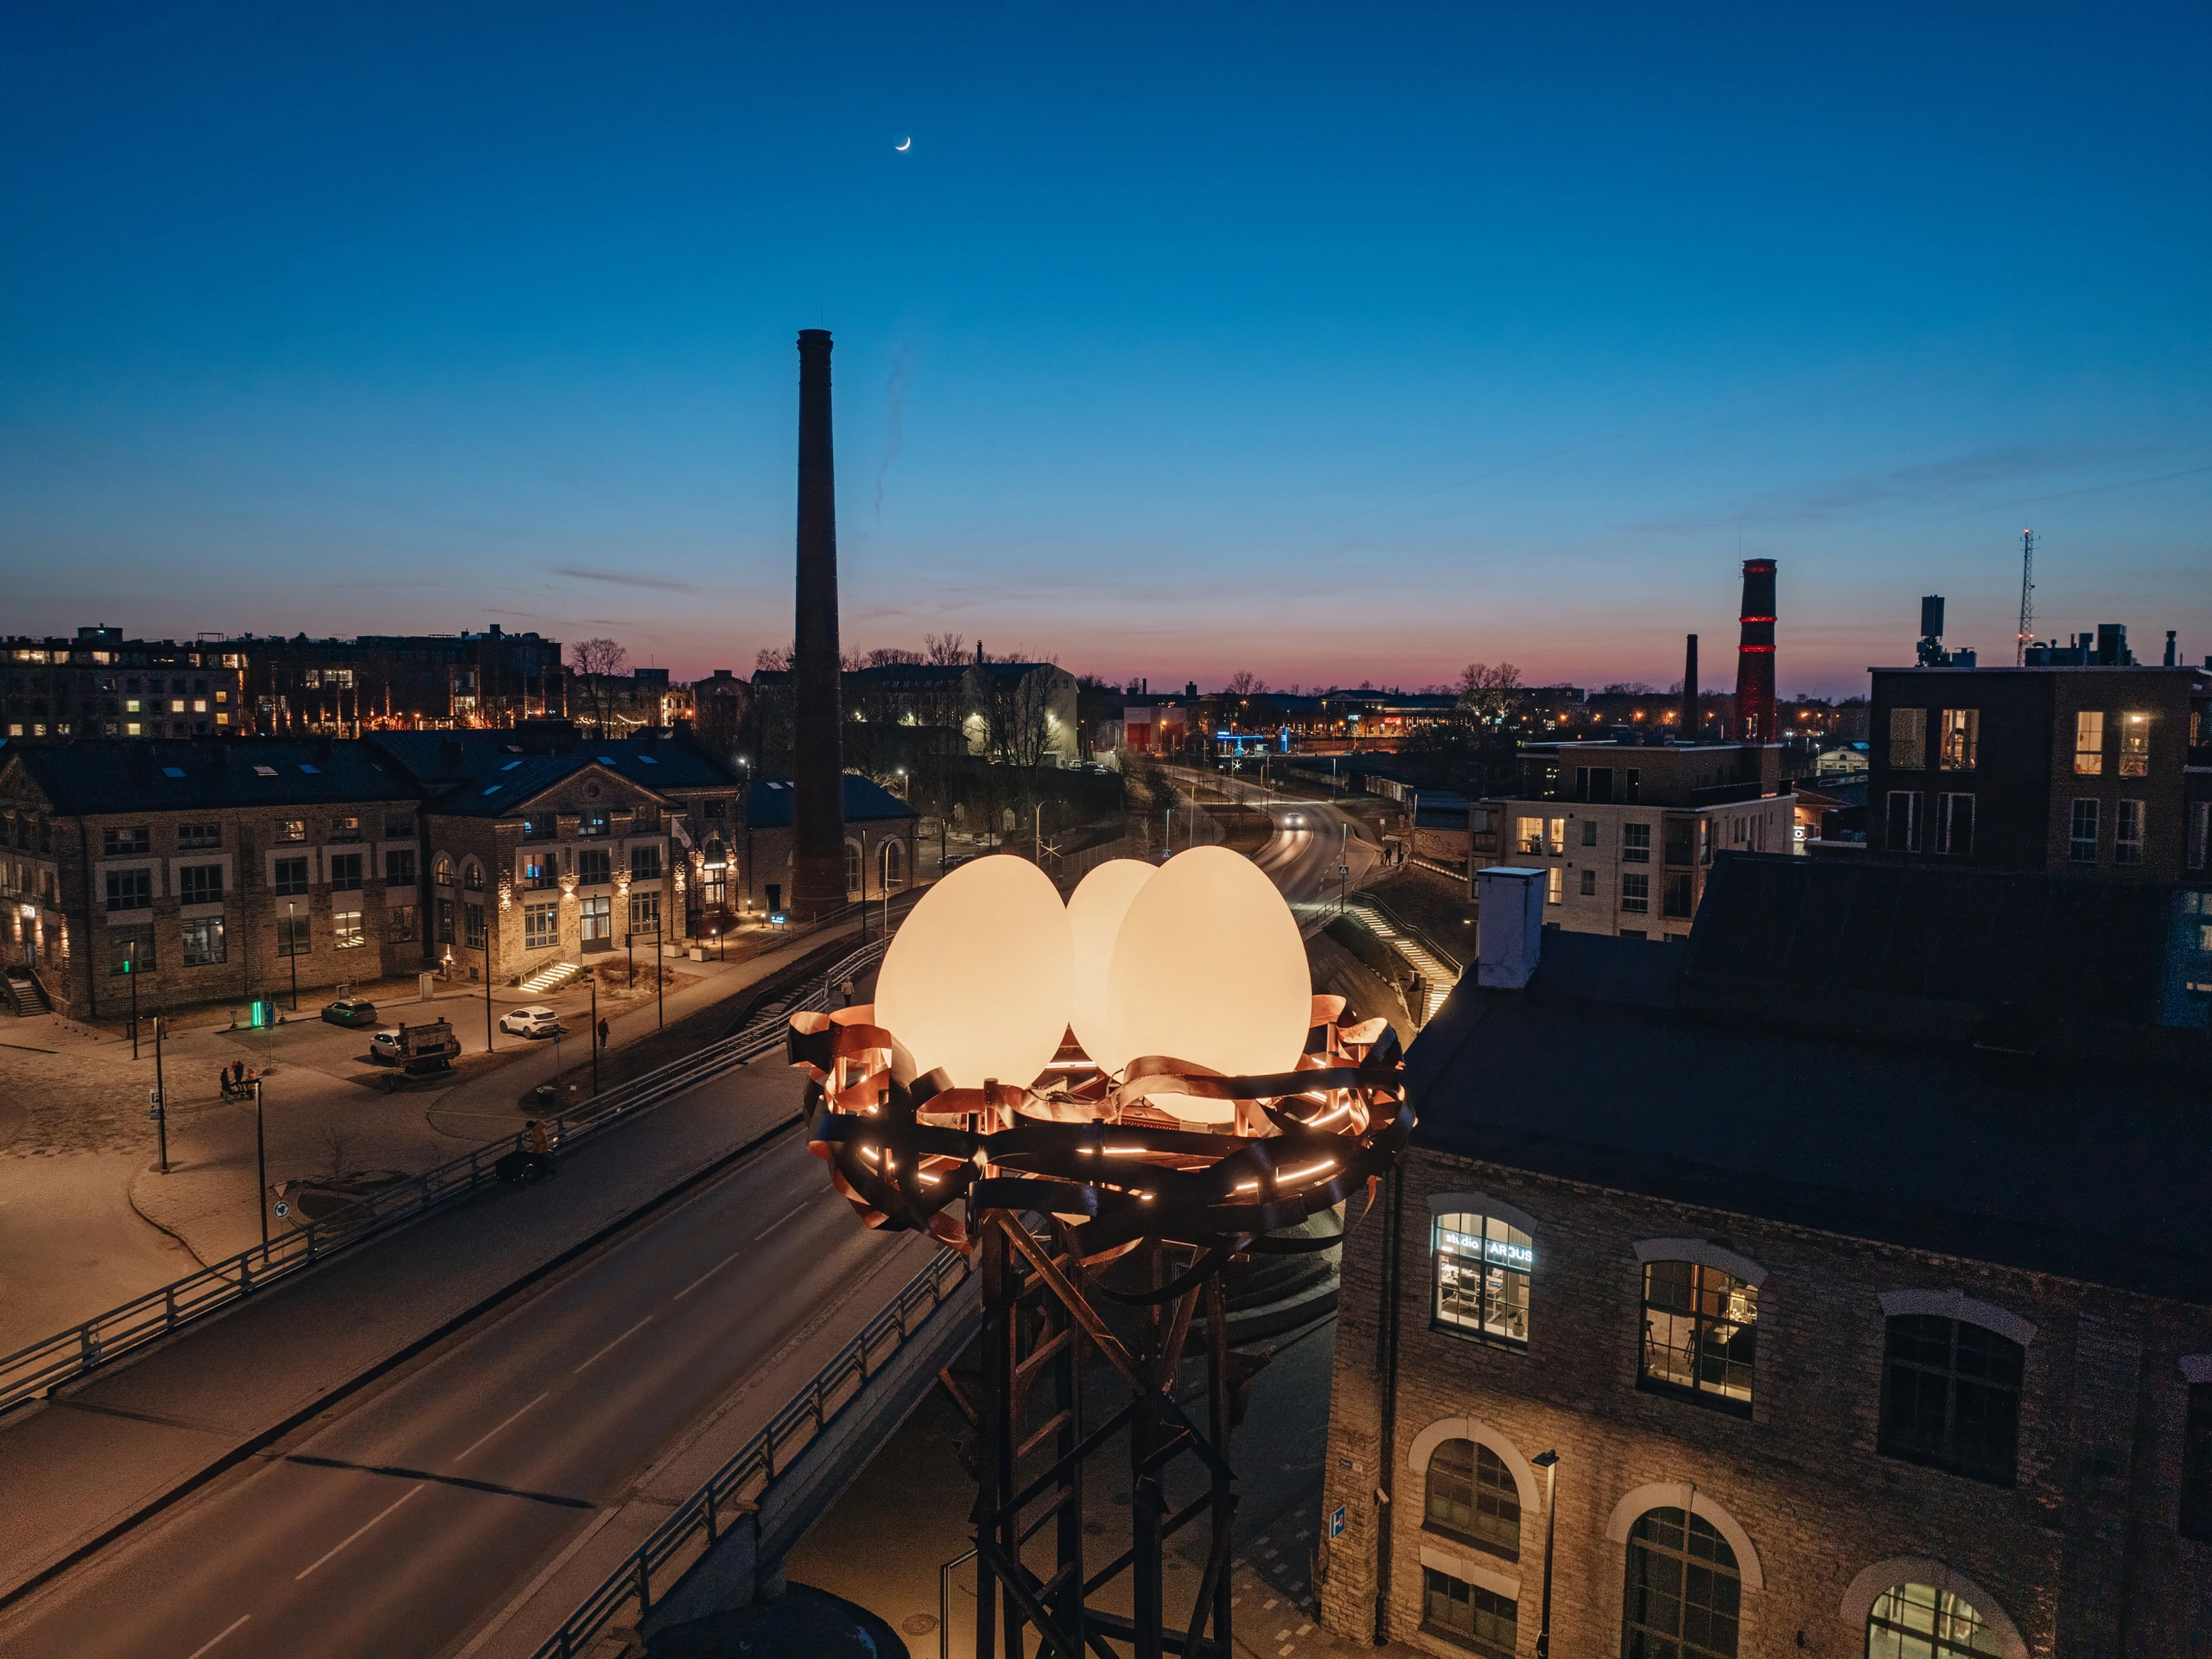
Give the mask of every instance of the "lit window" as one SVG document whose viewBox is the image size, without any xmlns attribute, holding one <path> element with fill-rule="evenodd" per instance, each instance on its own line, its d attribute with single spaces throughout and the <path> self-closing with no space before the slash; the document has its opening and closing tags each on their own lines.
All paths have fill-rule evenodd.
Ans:
<svg viewBox="0 0 2212 1659">
<path fill-rule="evenodd" d="M 1975 709 L 1943 709 L 1941 715 L 1941 741 L 1940 766 L 1946 770 L 1973 770 L 1977 765 L 1979 711 Z"/>
<path fill-rule="evenodd" d="M 1919 770 L 1926 766 L 1925 744 L 1926 710 L 1918 709 L 1894 708 L 1890 712 L 1890 765 L 1892 769 Z"/>
<path fill-rule="evenodd" d="M 629 930 L 635 933 L 658 935 L 660 929 L 660 894 L 657 893 L 633 893 L 629 902 Z"/>
<path fill-rule="evenodd" d="M 1562 817 L 1548 819 L 1546 852 L 1552 856 L 1563 854 L 1565 847 L 1565 820 Z"/>
<path fill-rule="evenodd" d="M 1552 906 L 1563 903 L 1564 891 L 1564 867 L 1554 865 L 1547 868 L 1546 901 Z"/>
<path fill-rule="evenodd" d="M 1533 1242 L 1530 1235 L 1495 1217 L 1463 1212 L 1438 1215 L 1435 1223 L 1435 1323 L 1455 1333 L 1516 1344 L 1527 1342 L 1529 1305 L 1529 1278 L 1533 1267 Z"/>
<path fill-rule="evenodd" d="M 2120 866 L 2138 866 L 2144 861 L 2144 827 L 2145 803 L 2139 800 L 2123 799 L 2118 802 L 2115 820 L 2114 863 Z"/>
<path fill-rule="evenodd" d="M 1425 1525 L 1510 1560 L 1518 1560 L 1521 1515 L 1518 1489 L 1510 1471 L 1490 1447 L 1467 1440 L 1448 1440 L 1439 1445 L 1431 1457 L 1425 1478 Z"/>
<path fill-rule="evenodd" d="M 1908 1583 L 1890 1587 L 1876 1599 L 1868 1618 L 1866 1659 L 1971 1659 L 1972 1656 L 1999 1655 L 2005 1650 L 1977 1609 L 1955 1594 L 1923 1583 Z"/>
<path fill-rule="evenodd" d="M 1732 1548 L 1704 1518 L 1673 1507 L 1649 1510 L 1632 1528 L 1627 1548 L 1622 1653 L 1648 1659 L 1737 1659 L 1741 1591 L 1740 1572 Z"/>
<path fill-rule="evenodd" d="M 1643 914 L 1649 912 L 1649 876 L 1645 874 L 1624 873 L 1622 877 L 1622 889 L 1620 909 L 1626 913 Z"/>
<path fill-rule="evenodd" d="M 2098 856 L 2100 803 L 2094 799 L 2075 799 L 2071 804 L 2069 844 L 2070 861 L 2076 864 L 2095 865 Z"/>
<path fill-rule="evenodd" d="M 387 912 L 387 939 L 395 942 L 411 942 L 418 938 L 417 907 L 412 905 L 389 906 Z"/>
<path fill-rule="evenodd" d="M 2077 775 L 2099 775 L 2103 770 L 2104 715 L 2097 711 L 2077 711 L 2074 770 Z"/>
<path fill-rule="evenodd" d="M 1707 1403 L 1748 1414 L 1752 1395 L 1758 1314 L 1758 1288 L 1719 1268 L 1687 1262 L 1661 1261 L 1644 1265 L 1643 1351 L 1639 1386 L 1656 1386 L 1660 1391 L 1683 1391 Z"/>
<path fill-rule="evenodd" d="M 613 939 L 611 895 L 599 894 L 581 899 L 581 936 L 585 941 Z"/>
<path fill-rule="evenodd" d="M 2123 777 L 2142 777 L 2147 775 L 2151 726 L 2149 715 L 2141 713 L 2127 713 L 2120 717 L 2119 774 Z"/>
<path fill-rule="evenodd" d="M 1516 843 L 1519 851 L 1525 855 L 1541 855 L 1544 850 L 1542 819 L 1535 817 L 1521 817 L 1516 820 Z"/>
<path fill-rule="evenodd" d="M 525 948 L 534 950 L 550 948 L 558 944 L 558 903 L 547 902 L 526 905 L 524 908 Z"/>
<path fill-rule="evenodd" d="M 1936 1315 L 1897 1315 L 1887 1319 L 1884 1392 L 1877 1448 L 1884 1454 L 2002 1486 L 2012 1486 L 2015 1473 L 2019 1398 L 2024 1367 L 2024 1348 L 1986 1327 Z"/>
<path fill-rule="evenodd" d="M 183 964 L 187 966 L 219 964 L 226 960 L 225 921 L 220 916 L 186 919 L 181 925 Z"/>
<path fill-rule="evenodd" d="M 364 947 L 366 942 L 362 911 L 357 909 L 333 911 L 334 948 L 343 950 Z"/>
<path fill-rule="evenodd" d="M 307 839 L 307 826 L 304 820 L 283 820 L 276 823 L 274 840 L 282 842 L 302 842 Z"/>
</svg>

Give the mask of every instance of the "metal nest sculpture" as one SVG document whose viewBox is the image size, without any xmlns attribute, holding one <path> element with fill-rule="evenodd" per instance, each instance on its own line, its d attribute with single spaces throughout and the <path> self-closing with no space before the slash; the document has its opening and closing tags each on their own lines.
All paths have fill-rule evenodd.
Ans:
<svg viewBox="0 0 2212 1659">
<path fill-rule="evenodd" d="M 1296 922 L 1268 878 L 1243 856 L 1210 847 L 1181 855 L 1160 869 L 1122 860 L 1094 870 L 1065 908 L 1044 874 L 1027 861 L 1000 855 L 963 867 L 923 898 L 890 948 L 875 1004 L 791 1017 L 789 1053 L 817 1088 L 810 1148 L 830 1165 L 833 1182 L 870 1228 L 924 1230 L 963 1250 L 974 1245 L 977 1217 L 988 1210 L 1041 1213 L 1065 1225 L 1077 1257 L 1096 1267 L 1149 1239 L 1196 1247 L 1198 1261 L 1146 1300 L 1172 1300 L 1237 1253 L 1326 1249 L 1334 1237 L 1283 1240 L 1274 1236 L 1359 1193 L 1388 1170 L 1412 1132 L 1396 1035 L 1383 1019 L 1344 1023 L 1344 998 L 1312 995 Z M 1153 1027 L 1211 1051 L 1205 1059 L 1147 1048 Z M 1205 1058 L 1275 1060 L 1263 1071 L 1229 1071 Z M 1028 1076 L 994 1074 L 994 1062 L 1027 1067 Z"/>
</svg>

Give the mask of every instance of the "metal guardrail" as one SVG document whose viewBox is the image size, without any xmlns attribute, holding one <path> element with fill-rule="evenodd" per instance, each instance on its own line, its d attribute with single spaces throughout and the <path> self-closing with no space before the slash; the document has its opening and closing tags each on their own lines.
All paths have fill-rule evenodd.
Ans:
<svg viewBox="0 0 2212 1659">
<path fill-rule="evenodd" d="M 0 1359 L 1 1412 L 241 1300 L 275 1281 L 410 1222 L 491 1182 L 498 1159 L 524 1146 L 528 1131 L 521 1128 L 390 1187 L 363 1196 L 339 1213 L 239 1253 Z M 790 1011 L 827 1008 L 836 985 L 880 960 L 886 943 L 878 938 L 825 969 L 819 988 L 780 1013 L 764 1016 L 739 1033 L 601 1094 L 571 1110 L 550 1109 L 542 1119 L 556 1154 L 607 1128 L 687 1092 L 711 1077 L 783 1045 Z"/>
<path fill-rule="evenodd" d="M 724 1516 L 757 1509 L 770 1484 L 836 1419 L 875 1372 L 971 1273 L 965 1253 L 944 1249 L 763 1428 L 758 1432 L 613 1572 L 536 1651 L 535 1659 L 572 1659 L 615 1618 L 633 1606 L 640 1621 L 653 1605 L 655 1584 L 671 1588 L 721 1535 Z"/>
</svg>

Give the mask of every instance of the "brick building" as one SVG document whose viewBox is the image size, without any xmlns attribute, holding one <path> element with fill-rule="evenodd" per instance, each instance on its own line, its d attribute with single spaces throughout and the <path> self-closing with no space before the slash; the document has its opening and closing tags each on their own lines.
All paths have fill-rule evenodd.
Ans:
<svg viewBox="0 0 2212 1659">
<path fill-rule="evenodd" d="M 1325 1479 L 1323 1622 L 1346 1638 L 1390 1638 L 1440 1656 L 1533 1654 L 1550 1573 L 1554 1654 L 1708 1659 L 1741 1655 L 2063 1656 L 2212 1654 L 2212 1202 L 2202 998 L 2177 1015 L 2171 988 L 2206 971 L 2195 929 L 2206 893 L 1745 855 L 1719 860 L 1694 938 L 1685 950 L 1528 929 L 1535 973 L 1520 989 L 1464 982 L 1408 1056 L 1415 1142 L 1345 1249 Z M 1540 908 L 1485 897 L 1484 966 L 1510 966 L 1513 931 L 1492 918 Z"/>
<path fill-rule="evenodd" d="M 129 1002 L 133 976 L 142 1008 L 235 999 L 345 982 L 415 970 L 423 957 L 415 886 L 421 823 L 414 781 L 386 757 L 348 742 L 74 741 L 9 748 L 0 772 L 0 890 L 6 909 L 0 957 L 33 969 L 52 1004 L 70 1015 L 113 1017 Z"/>
<path fill-rule="evenodd" d="M 508 727 L 520 718 L 561 717 L 569 711 L 562 644 L 531 632 L 509 633 L 495 624 L 478 633 L 310 639 L 302 632 L 289 639 L 244 635 L 207 647 L 244 669 L 251 731 L 284 736 L 313 734 L 359 737 L 370 731 Z"/>
<path fill-rule="evenodd" d="M 2212 784 L 2212 668 L 2133 666 L 2122 643 L 2108 662 L 2089 661 L 2014 668 L 1933 667 L 1873 669 L 1867 836 L 1869 856 L 1951 861 L 1986 868 L 2166 884 L 2205 868 Z"/>
<path fill-rule="evenodd" d="M 0 644 L 5 661 L 4 717 L 0 734 L 13 743 L 89 737 L 169 738 L 232 734 L 251 728 L 242 658 L 219 645 L 124 639 L 120 628 L 79 627 L 74 639 L 11 637 Z"/>
<path fill-rule="evenodd" d="M 918 817 L 909 804 L 863 776 L 849 772 L 842 776 L 842 820 L 844 826 L 847 897 L 872 899 L 903 890 L 912 882 L 917 851 Z M 741 848 L 732 848 L 725 861 L 729 866 L 720 902 L 745 910 L 776 909 L 791 894 L 793 789 L 790 781 L 770 779 L 754 784 L 747 793 Z M 709 852 L 709 897 L 714 897 L 715 854 Z"/>
</svg>

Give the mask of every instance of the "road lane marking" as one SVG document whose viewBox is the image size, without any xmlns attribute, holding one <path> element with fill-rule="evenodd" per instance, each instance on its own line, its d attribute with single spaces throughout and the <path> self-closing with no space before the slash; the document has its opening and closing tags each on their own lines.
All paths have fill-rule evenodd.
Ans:
<svg viewBox="0 0 2212 1659">
<path fill-rule="evenodd" d="M 758 1243 L 775 1231 L 785 1224 L 810 1206 L 811 1199 L 793 1208 L 755 1236 L 754 1242 Z"/>
<path fill-rule="evenodd" d="M 194 1651 L 188 1659 L 200 1659 L 251 1619 L 250 1614 L 240 1618 L 213 1638 Z"/>
<path fill-rule="evenodd" d="M 296 1582 L 302 1580 L 372 1529 L 425 1488 L 419 1483 L 383 1511 L 296 1576 Z"/>
<path fill-rule="evenodd" d="M 455 1461 L 462 1459 L 516 1421 L 522 1415 L 550 1396 L 549 1389 L 522 1408 L 457 1455 Z"/>
<path fill-rule="evenodd" d="M 542 1573 L 497 1615 L 455 1658 L 469 1659 L 480 1650 L 561 1571 L 620 1510 L 615 1506 L 603 1510 Z"/>
<path fill-rule="evenodd" d="M 677 1294 L 671 1300 L 680 1300 L 737 1258 L 741 1252 L 734 1251 Z"/>
<path fill-rule="evenodd" d="M 652 1316 L 649 1315 L 613 1339 L 600 1351 L 576 1368 L 574 1374 L 580 1374 L 625 1340 L 651 1321 Z"/>
</svg>

